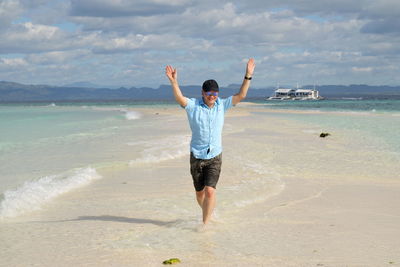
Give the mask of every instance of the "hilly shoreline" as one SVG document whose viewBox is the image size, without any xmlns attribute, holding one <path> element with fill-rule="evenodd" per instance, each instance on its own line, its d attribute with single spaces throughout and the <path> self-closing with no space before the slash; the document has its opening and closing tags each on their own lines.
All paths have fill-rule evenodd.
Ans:
<svg viewBox="0 0 400 267">
<path fill-rule="evenodd" d="M 75 87 L 71 86 L 31 85 L 5 81 L 0 81 L 0 102 L 40 102 L 53 101 L 57 102 L 70 101 L 104 101 L 133 100 L 144 101 L 148 100 L 167 101 L 173 100 L 173 96 L 169 85 L 161 85 L 157 88 L 143 87 L 132 87 L 128 88 L 122 87 L 114 89 L 108 88 Z M 364 85 L 324 85 L 314 87 L 326 98 L 356 97 L 371 98 L 386 98 L 391 97 L 400 98 L 400 86 L 389 86 L 385 85 L 379 86 Z M 263 88 L 251 88 L 248 93 L 247 99 L 256 99 L 265 98 L 269 96 L 274 92 L 275 88 L 271 86 Z M 181 85 L 180 87 L 184 95 L 188 97 L 198 97 L 201 89 L 201 85 Z M 233 84 L 226 87 L 221 87 L 220 93 L 221 97 L 226 97 L 237 93 L 240 87 L 240 84 Z M 312 88 L 312 86 L 307 85 L 303 88 Z"/>
</svg>

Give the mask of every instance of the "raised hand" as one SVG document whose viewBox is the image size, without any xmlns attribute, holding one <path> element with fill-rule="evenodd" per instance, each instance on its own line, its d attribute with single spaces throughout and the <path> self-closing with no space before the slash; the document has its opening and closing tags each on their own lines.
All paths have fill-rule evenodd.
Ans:
<svg viewBox="0 0 400 267">
<path fill-rule="evenodd" d="M 246 76 L 248 77 L 252 77 L 252 76 L 254 72 L 255 66 L 255 62 L 253 58 L 250 58 L 247 64 L 246 71 Z"/>
<path fill-rule="evenodd" d="M 166 75 L 170 81 L 172 88 L 173 93 L 176 101 L 183 107 L 184 107 L 187 105 L 187 101 L 186 97 L 184 97 L 179 87 L 177 79 L 177 70 L 172 67 L 173 66 L 167 65 L 165 71 Z"/>
<path fill-rule="evenodd" d="M 177 81 L 177 70 L 172 67 L 173 66 L 168 65 L 167 67 L 166 65 L 166 75 L 170 81 L 170 82 L 174 82 Z"/>
</svg>

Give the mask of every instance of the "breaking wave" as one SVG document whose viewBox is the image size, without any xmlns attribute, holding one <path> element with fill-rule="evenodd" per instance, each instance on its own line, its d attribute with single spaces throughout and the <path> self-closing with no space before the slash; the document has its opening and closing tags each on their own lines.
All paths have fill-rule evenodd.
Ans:
<svg viewBox="0 0 400 267">
<path fill-rule="evenodd" d="M 72 190 L 89 184 L 93 180 L 101 178 L 94 168 L 89 167 L 85 168 L 81 168 L 61 174 L 43 177 L 37 180 L 31 181 L 27 181 L 15 190 L 8 190 L 4 192 L 2 200 L 0 204 L 0 218 L 15 217 L 25 213 L 41 209 L 44 204 L 49 202 L 59 196 Z"/>
</svg>

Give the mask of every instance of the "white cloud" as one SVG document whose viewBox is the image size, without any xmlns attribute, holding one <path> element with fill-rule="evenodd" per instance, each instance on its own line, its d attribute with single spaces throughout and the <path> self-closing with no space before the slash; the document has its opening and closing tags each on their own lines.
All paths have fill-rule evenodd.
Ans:
<svg viewBox="0 0 400 267">
<path fill-rule="evenodd" d="M 24 60 L 26 59 L 18 58 L 3 58 L 1 59 L 0 60 L 0 64 L 4 67 L 9 67 L 13 68 L 23 66 L 25 66 L 29 64 Z"/>
<path fill-rule="evenodd" d="M 60 49 L 65 49 L 71 44 L 66 39 L 67 36 L 58 28 L 53 26 L 32 24 L 30 21 L 25 23 L 11 25 L 8 30 L 0 34 L 2 41 L 0 44 L 0 53 L 24 53 L 48 51 Z"/>
<path fill-rule="evenodd" d="M 373 68 L 371 67 L 352 67 L 352 69 L 351 67 L 352 71 L 357 72 L 369 72 L 373 71 Z"/>
<path fill-rule="evenodd" d="M 92 39 L 91 44 L 95 53 L 121 53 L 137 51 L 137 50 L 144 51 L 152 50 L 167 51 L 186 50 L 189 46 L 192 51 L 199 51 L 207 49 L 212 45 L 207 40 L 194 40 L 190 38 L 184 38 L 178 35 L 172 34 L 151 34 L 147 35 L 137 34 L 131 34 L 124 36 L 118 36 L 114 37 L 109 35 L 103 34 L 104 35 L 99 34 Z"/>
<path fill-rule="evenodd" d="M 29 22 L 21 24 L 27 30 L 25 31 L 13 34 L 10 34 L 10 38 L 31 40 L 40 39 L 52 39 L 56 34 L 60 32 L 58 28 L 57 27 L 42 25 L 35 25 Z"/>
<path fill-rule="evenodd" d="M 26 61 L 30 63 L 30 64 L 45 65 L 49 65 L 62 64 L 76 60 L 82 60 L 86 58 L 87 59 L 91 56 L 91 52 L 89 50 L 85 50 L 81 49 L 82 50 L 62 51 L 54 51 L 45 53 L 35 54 L 30 54 L 26 57 Z"/>
</svg>

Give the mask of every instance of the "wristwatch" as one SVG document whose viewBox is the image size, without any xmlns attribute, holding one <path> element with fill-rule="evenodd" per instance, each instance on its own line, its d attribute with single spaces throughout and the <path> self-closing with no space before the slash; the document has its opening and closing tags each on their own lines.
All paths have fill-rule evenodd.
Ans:
<svg viewBox="0 0 400 267">
<path fill-rule="evenodd" d="M 253 79 L 251 78 L 253 77 L 249 77 L 245 76 L 244 79 L 249 80 Z"/>
</svg>

